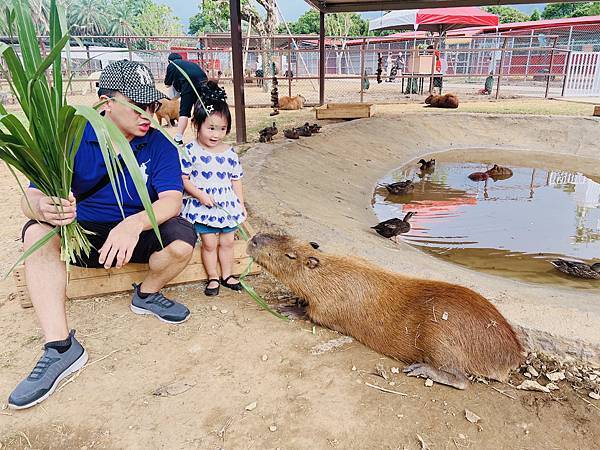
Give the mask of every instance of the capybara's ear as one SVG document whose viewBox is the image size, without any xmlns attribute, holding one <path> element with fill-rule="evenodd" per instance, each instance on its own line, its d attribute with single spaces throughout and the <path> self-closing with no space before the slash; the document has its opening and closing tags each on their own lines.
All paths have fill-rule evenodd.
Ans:
<svg viewBox="0 0 600 450">
<path fill-rule="evenodd" d="M 320 264 L 319 258 L 313 257 L 312 256 L 308 258 L 307 262 L 307 266 L 311 269 L 313 269 L 319 266 Z"/>
<path fill-rule="evenodd" d="M 289 259 L 297 259 L 297 257 L 296 253 L 292 252 L 287 252 L 286 255 Z"/>
<path fill-rule="evenodd" d="M 309 242 L 309 243 L 313 249 L 319 249 L 320 245 L 316 242 Z"/>
</svg>

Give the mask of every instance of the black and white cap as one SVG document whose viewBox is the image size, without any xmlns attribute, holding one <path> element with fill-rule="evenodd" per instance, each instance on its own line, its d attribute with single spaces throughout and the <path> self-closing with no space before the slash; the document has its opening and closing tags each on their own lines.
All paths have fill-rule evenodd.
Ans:
<svg viewBox="0 0 600 450">
<path fill-rule="evenodd" d="M 168 97 L 156 89 L 154 78 L 150 70 L 144 65 L 137 62 L 125 60 L 121 60 L 110 64 L 104 68 L 99 78 L 98 87 L 118 91 L 136 103 L 149 104 L 156 102 L 161 99 Z"/>
</svg>

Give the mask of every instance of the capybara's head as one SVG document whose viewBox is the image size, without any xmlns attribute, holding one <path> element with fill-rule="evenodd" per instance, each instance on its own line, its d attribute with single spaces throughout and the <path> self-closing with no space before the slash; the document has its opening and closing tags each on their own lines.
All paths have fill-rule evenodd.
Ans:
<svg viewBox="0 0 600 450">
<path fill-rule="evenodd" d="M 431 104 L 432 100 L 434 96 L 433 94 L 431 95 L 429 95 L 425 100 L 425 104 Z"/>
<path fill-rule="evenodd" d="M 306 101 L 306 99 L 303 95 L 299 94 L 298 94 L 297 98 L 298 97 L 301 101 L 302 106 Z"/>
<path fill-rule="evenodd" d="M 312 241 L 310 243 L 298 240 L 286 235 L 281 235 L 262 233 L 254 236 L 249 242 L 247 248 L 248 254 L 255 259 L 255 261 L 280 280 L 285 283 L 295 283 L 307 276 L 311 276 L 321 268 L 321 260 L 322 254 L 318 249 L 320 245 Z"/>
</svg>

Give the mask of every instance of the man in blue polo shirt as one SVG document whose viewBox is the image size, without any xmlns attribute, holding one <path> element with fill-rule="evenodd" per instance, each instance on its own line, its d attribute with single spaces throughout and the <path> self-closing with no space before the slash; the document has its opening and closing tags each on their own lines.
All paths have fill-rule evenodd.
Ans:
<svg viewBox="0 0 600 450">
<path fill-rule="evenodd" d="M 107 100 L 102 113 L 116 125 L 130 142 L 149 192 L 164 248 L 156 236 L 129 174 L 126 169 L 121 180 L 120 198 L 124 213 L 123 217 L 109 179 L 96 135 L 91 125 L 87 125 L 75 159 L 71 199 L 54 199 L 46 196 L 32 185 L 27 190 L 21 209 L 30 220 L 23 228 L 22 236 L 25 250 L 29 248 L 53 227 L 70 223 L 76 218 L 83 227 L 93 233 L 88 236 L 93 247 L 89 256 L 78 260 L 77 265 L 87 267 L 121 267 L 129 262 L 149 263 L 149 273 L 140 285 L 135 285 L 130 307 L 134 313 L 152 315 L 164 322 L 177 324 L 189 319 L 188 307 L 162 296 L 160 289 L 184 269 L 190 259 L 196 240 L 194 226 L 179 217 L 183 188 L 177 148 L 159 132 L 151 128 L 148 114 L 152 115 L 164 95 L 156 90 L 152 74 L 143 64 L 127 61 L 118 61 L 107 66 L 100 76 L 98 94 L 101 100 Z M 20 383 L 9 397 L 9 406 L 18 409 L 30 407 L 42 401 L 50 395 L 62 379 L 83 367 L 87 360 L 87 353 L 68 328 L 65 307 L 67 275 L 65 265 L 60 259 L 60 241 L 55 237 L 26 260 L 25 269 L 28 290 L 45 338 L 45 352 L 29 376 Z M 121 102 L 129 102 L 147 112 L 142 115 Z"/>
</svg>

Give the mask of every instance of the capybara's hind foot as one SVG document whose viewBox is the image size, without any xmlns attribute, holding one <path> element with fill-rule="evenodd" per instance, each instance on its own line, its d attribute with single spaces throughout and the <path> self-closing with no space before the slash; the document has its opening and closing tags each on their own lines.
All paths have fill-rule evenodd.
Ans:
<svg viewBox="0 0 600 450">
<path fill-rule="evenodd" d="M 443 384 L 462 390 L 468 387 L 468 380 L 464 374 L 457 370 L 452 370 L 446 371 L 439 369 L 437 369 L 425 363 L 415 363 L 404 368 L 403 371 L 407 376 L 428 378 L 438 383 Z"/>
</svg>

